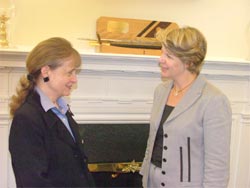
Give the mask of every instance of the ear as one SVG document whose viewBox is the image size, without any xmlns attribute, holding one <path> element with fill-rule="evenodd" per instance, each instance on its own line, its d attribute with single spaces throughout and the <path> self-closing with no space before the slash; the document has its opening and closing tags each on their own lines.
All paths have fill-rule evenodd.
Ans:
<svg viewBox="0 0 250 188">
<path fill-rule="evenodd" d="M 189 63 L 185 63 L 185 68 L 187 69 L 193 65 L 193 62 L 187 62 Z"/>
<path fill-rule="evenodd" d="M 45 65 L 47 66 L 43 66 L 41 69 L 41 74 L 43 78 L 48 77 L 48 73 L 50 69 L 49 66 Z"/>
</svg>

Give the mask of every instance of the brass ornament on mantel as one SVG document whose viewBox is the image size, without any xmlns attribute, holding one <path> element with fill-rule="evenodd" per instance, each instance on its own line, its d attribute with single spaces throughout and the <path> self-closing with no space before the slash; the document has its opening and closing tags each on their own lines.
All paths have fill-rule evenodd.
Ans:
<svg viewBox="0 0 250 188">
<path fill-rule="evenodd" d="M 3 15 L 0 15 L 0 46 L 3 47 L 8 47 L 9 45 L 9 43 L 7 39 L 7 34 L 6 23 L 10 18 L 11 17 L 7 17 L 5 14 L 1 14 Z"/>
</svg>

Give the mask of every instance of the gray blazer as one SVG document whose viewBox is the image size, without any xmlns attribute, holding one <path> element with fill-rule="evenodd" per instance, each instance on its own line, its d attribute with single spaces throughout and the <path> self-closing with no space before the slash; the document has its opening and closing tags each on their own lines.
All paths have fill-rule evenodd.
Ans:
<svg viewBox="0 0 250 188">
<path fill-rule="evenodd" d="M 166 187 L 173 188 L 187 187 L 198 188 L 226 188 L 229 180 L 230 152 L 230 142 L 232 118 L 232 114 L 230 104 L 226 96 L 206 80 L 203 76 L 199 75 L 180 102 L 175 107 L 163 125 L 164 136 L 163 143 L 163 151 L 162 174 L 160 178 Z M 143 187 L 147 187 L 152 152 L 157 131 L 162 115 L 167 98 L 173 85 L 172 81 L 159 84 L 155 91 L 150 123 L 150 131 L 145 156 L 140 173 L 143 175 Z"/>
</svg>

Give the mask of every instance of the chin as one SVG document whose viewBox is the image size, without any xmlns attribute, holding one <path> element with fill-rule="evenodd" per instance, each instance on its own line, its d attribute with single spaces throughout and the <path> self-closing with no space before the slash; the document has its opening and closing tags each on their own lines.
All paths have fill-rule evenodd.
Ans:
<svg viewBox="0 0 250 188">
<path fill-rule="evenodd" d="M 64 96 L 68 96 L 72 93 L 70 92 L 66 92 L 65 91 Z"/>
<path fill-rule="evenodd" d="M 169 78 L 169 75 L 162 73 L 161 72 L 161 77 L 166 79 Z"/>
</svg>

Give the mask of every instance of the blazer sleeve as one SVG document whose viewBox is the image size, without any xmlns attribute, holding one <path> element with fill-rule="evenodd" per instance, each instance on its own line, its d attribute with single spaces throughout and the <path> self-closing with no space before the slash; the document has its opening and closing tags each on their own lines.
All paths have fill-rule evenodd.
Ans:
<svg viewBox="0 0 250 188">
<path fill-rule="evenodd" d="M 19 114 L 14 117 L 12 123 L 9 138 L 9 149 L 11 154 L 13 170 L 16 178 L 17 187 L 52 187 L 50 180 L 47 178 L 48 166 L 48 156 L 46 152 L 44 136 L 44 131 L 39 123 L 39 119 L 35 119 L 35 117 L 27 117 L 27 115 Z"/>
<path fill-rule="evenodd" d="M 222 94 L 212 97 L 208 103 L 205 112 L 203 121 L 204 131 L 204 150 L 205 154 L 204 175 L 204 179 L 203 184 L 204 188 L 213 188 L 215 187 L 226 188 L 229 180 L 230 153 L 231 126 L 232 124 L 232 114 L 230 104 L 227 98 Z"/>
</svg>

